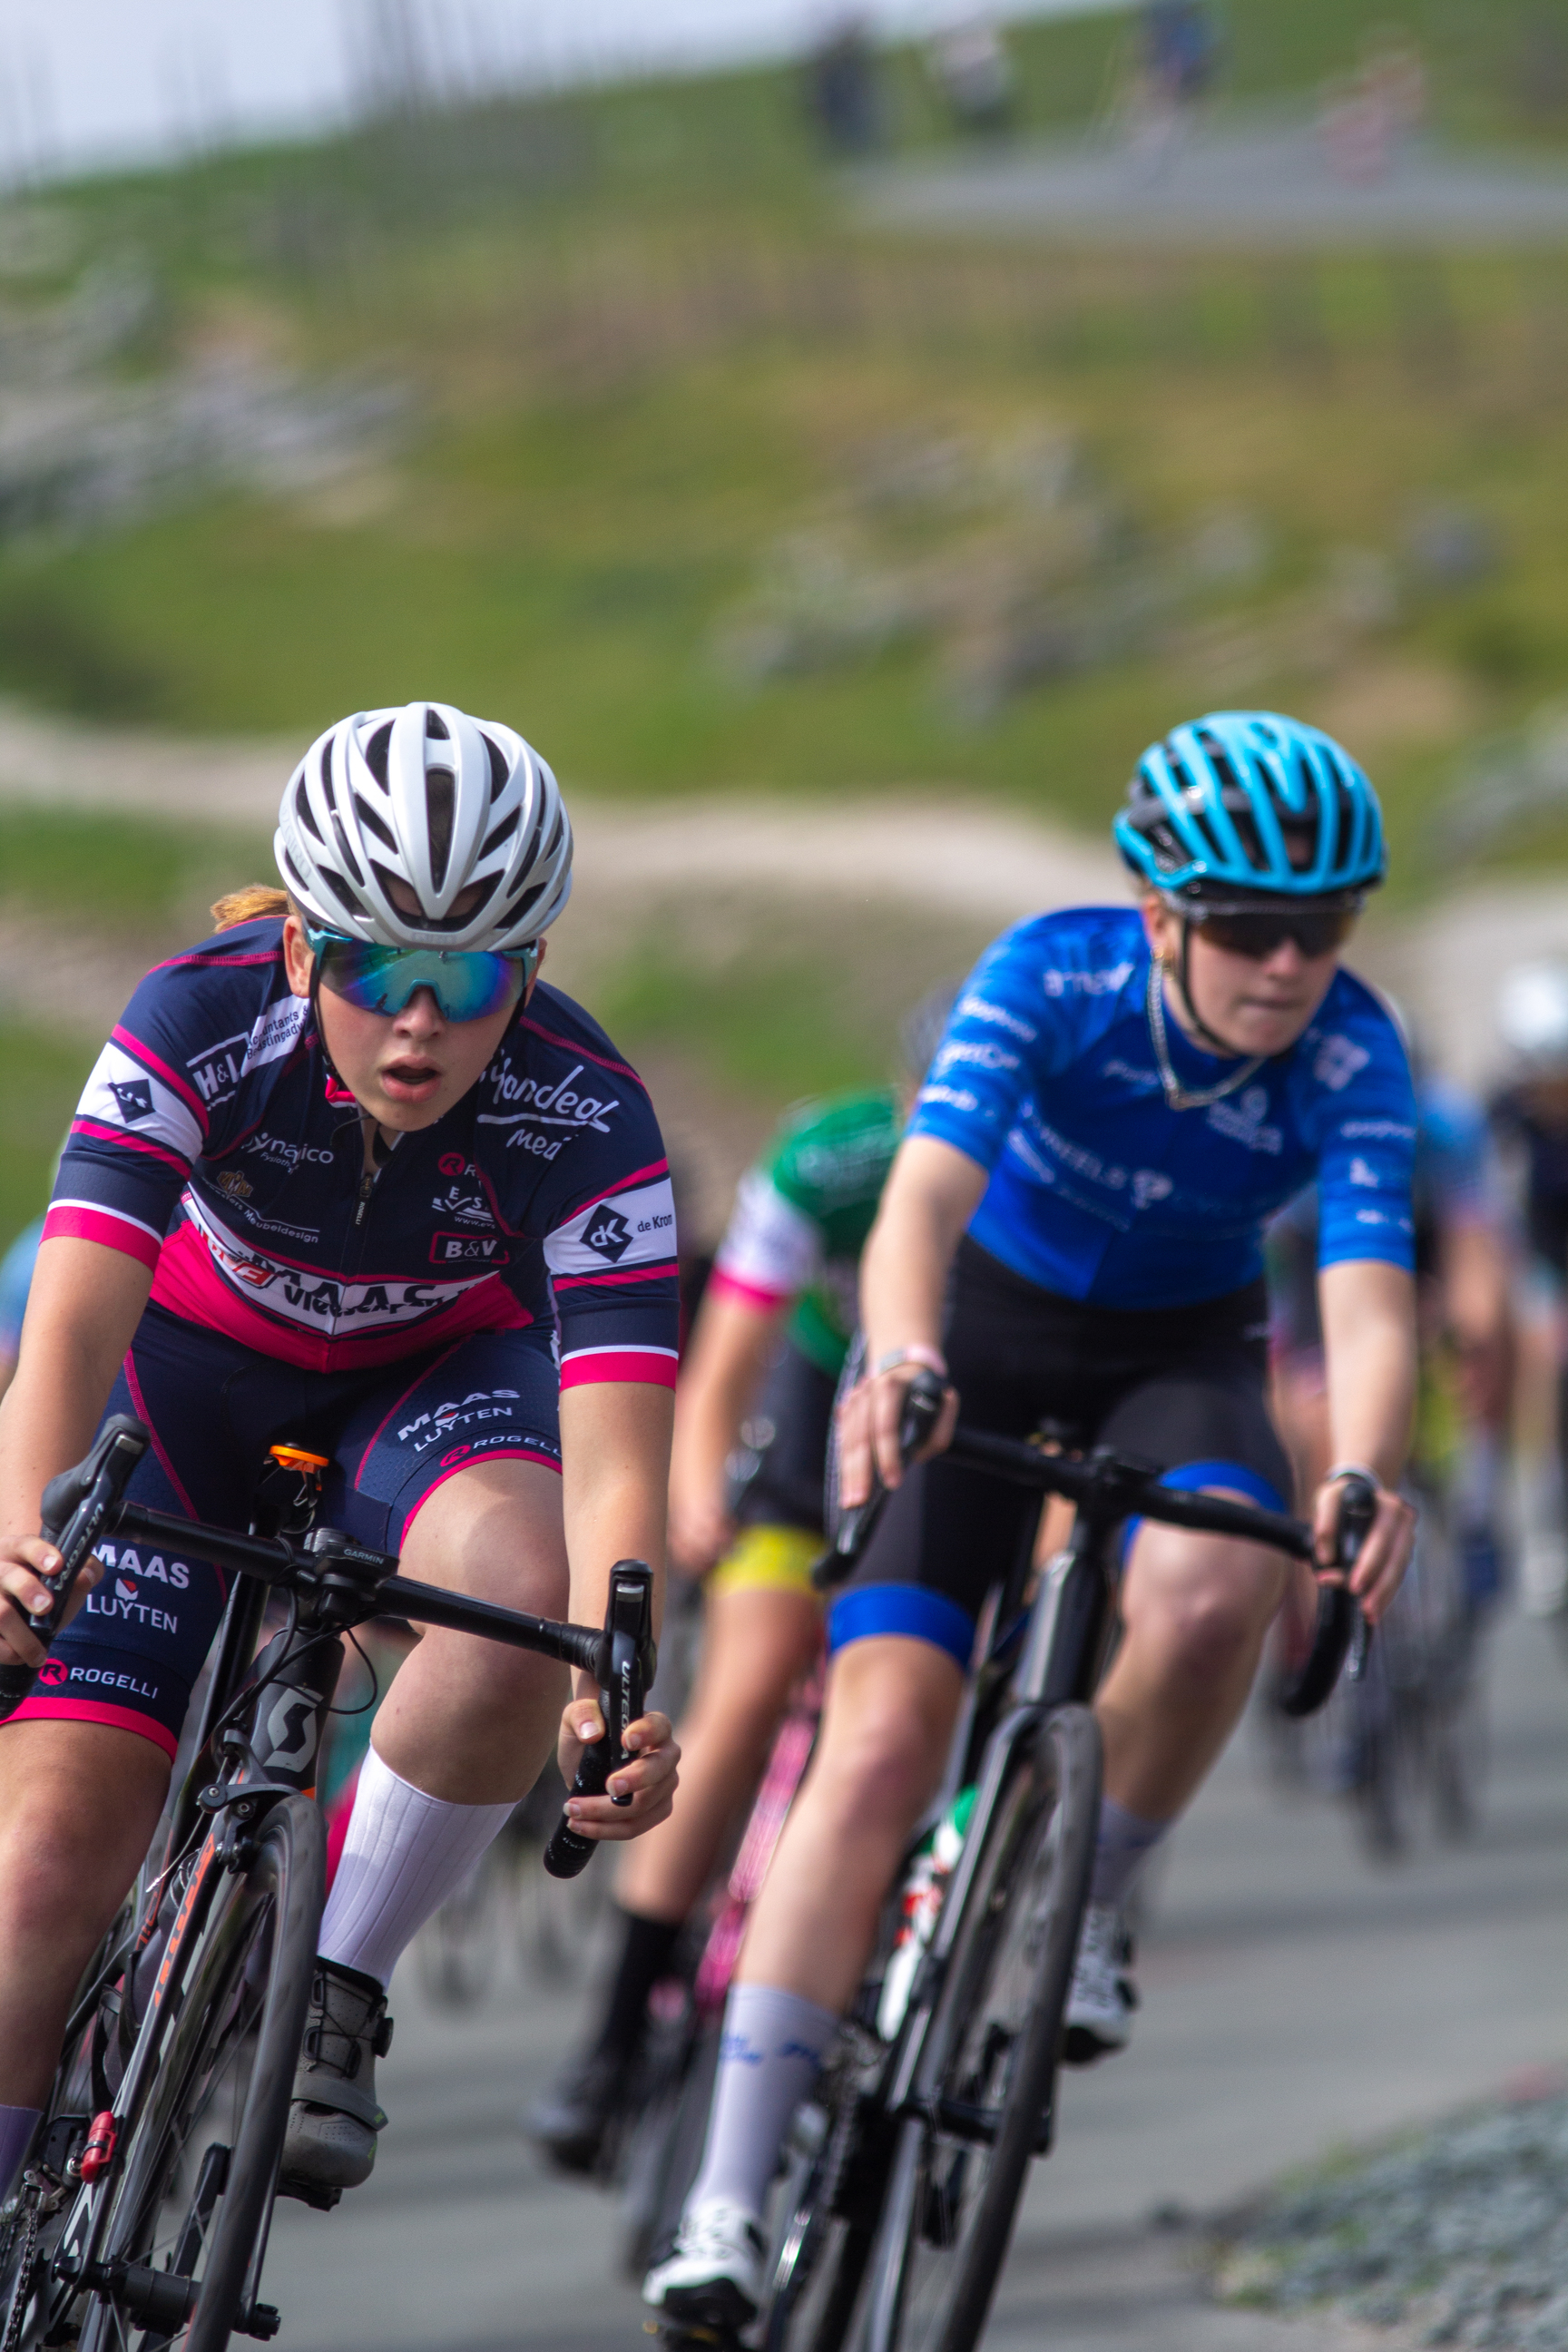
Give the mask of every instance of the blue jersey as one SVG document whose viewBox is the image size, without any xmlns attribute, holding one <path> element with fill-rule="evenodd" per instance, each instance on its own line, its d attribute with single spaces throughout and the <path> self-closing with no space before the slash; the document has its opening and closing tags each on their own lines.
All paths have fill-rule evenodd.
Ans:
<svg viewBox="0 0 1568 2352">
<path fill-rule="evenodd" d="M 678 1333 L 675 1231 L 668 1172 L 655 1116 L 639 1080 L 582 1008 L 543 983 L 517 1013 L 477 1085 L 429 1128 L 402 1135 L 372 1182 L 365 1180 L 361 1117 L 327 1063 L 309 1002 L 291 994 L 282 960 L 280 922 L 264 919 L 231 929 L 146 975 L 89 1078 L 59 1166 L 44 1237 L 82 1236 L 138 1258 L 154 1271 L 153 1303 L 303 1370 L 354 1372 L 484 1332 L 556 1328 L 561 1386 L 626 1380 L 674 1386 Z"/>
<path fill-rule="evenodd" d="M 40 1216 L 22 1231 L 0 1262 L 0 1360 L 15 1359 L 19 1350 L 21 1332 L 44 1221 Z"/>
<path fill-rule="evenodd" d="M 946 1141 L 989 1171 L 990 1184 L 969 1228 L 975 1243 L 1025 1279 L 1059 1295 L 1125 1310 L 1198 1303 L 1240 1287 L 1262 1274 L 1262 1230 L 1280 1207 L 1314 1179 L 1321 1186 L 1320 1265 L 1372 1258 L 1410 1268 L 1415 1249 L 1410 1183 L 1416 1118 L 1406 1057 L 1394 1024 L 1369 988 L 1342 970 L 1304 1035 L 1235 1092 L 1204 1108 L 1171 1109 L 1156 1066 L 1148 1013 L 1151 956 L 1137 911 L 1088 907 L 1027 919 L 988 950 L 964 987 L 917 1103 L 909 1132 Z M 1197 1049 L 1167 1014 L 1169 1051 L 1179 1083 L 1195 1092 L 1221 1084 L 1235 1064 Z"/>
</svg>

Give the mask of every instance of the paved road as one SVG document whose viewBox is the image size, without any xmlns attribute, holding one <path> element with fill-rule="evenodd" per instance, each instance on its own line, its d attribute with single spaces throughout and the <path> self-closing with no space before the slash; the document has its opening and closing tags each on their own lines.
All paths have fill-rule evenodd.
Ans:
<svg viewBox="0 0 1568 2352">
<path fill-rule="evenodd" d="M 1429 1848 L 1397 1872 L 1373 1872 L 1358 1858 L 1340 1816 L 1313 1801 L 1284 1802 L 1267 1789 L 1248 1733 L 1238 1737 L 1182 1832 L 1163 1882 L 1142 1969 L 1146 2005 L 1133 2050 L 1068 2085 L 1058 2152 L 1036 2171 L 988 2337 L 988 2352 L 1258 2352 L 1287 2337 L 1296 2352 L 1344 2338 L 1206 2305 L 1191 2262 L 1194 2231 L 1178 2221 L 1230 2208 L 1279 2169 L 1493 2092 L 1568 2055 L 1563 1955 L 1568 1935 L 1568 1681 L 1541 1627 L 1514 1620 L 1500 1632 L 1493 1685 L 1493 1763 L 1484 1835 L 1461 1853 Z M 374 2180 L 330 2219 L 287 2208 L 277 2225 L 268 2284 L 284 2311 L 288 2352 L 630 2352 L 642 2339 L 637 2300 L 615 2275 L 615 2216 L 607 2202 L 541 2174 L 512 2126 L 516 2108 L 561 2056 L 578 2009 L 563 1990 L 521 1999 L 513 1986 L 476 2019 L 433 2016 L 405 1975 L 395 1989 L 399 2036 L 383 2081 L 394 2121 Z"/>
<path fill-rule="evenodd" d="M 1096 243 L 1320 248 L 1328 246 L 1454 247 L 1560 242 L 1568 233 L 1568 174 L 1512 157 L 1466 154 L 1423 137 L 1395 148 L 1384 159 L 1367 152 L 1336 162 L 1314 121 L 1285 114 L 1237 112 L 1167 138 L 1057 138 L 999 148 L 988 155 L 865 166 L 854 175 L 856 199 L 862 216 L 885 226 Z"/>
</svg>

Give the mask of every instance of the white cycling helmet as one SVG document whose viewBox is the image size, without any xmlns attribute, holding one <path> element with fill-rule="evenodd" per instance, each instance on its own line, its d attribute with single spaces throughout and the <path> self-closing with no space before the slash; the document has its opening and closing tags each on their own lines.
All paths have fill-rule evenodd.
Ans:
<svg viewBox="0 0 1568 2352">
<path fill-rule="evenodd" d="M 304 912 L 323 929 L 384 946 L 511 951 L 537 940 L 563 911 L 570 893 L 573 834 L 555 778 L 542 758 L 510 728 L 478 720 L 447 704 L 421 702 L 351 715 L 319 738 L 300 763 L 283 796 L 274 846 L 280 877 Z M 412 889 L 421 911 L 410 916 L 395 904 L 389 886 L 398 880 Z M 457 901 L 478 884 L 482 897 L 459 916 L 451 912 Z"/>
<path fill-rule="evenodd" d="M 1501 1039 L 1529 1072 L 1539 1074 L 1568 1072 L 1568 966 L 1542 961 L 1514 968 L 1504 979 L 1497 1003 L 1497 1024 Z"/>
</svg>

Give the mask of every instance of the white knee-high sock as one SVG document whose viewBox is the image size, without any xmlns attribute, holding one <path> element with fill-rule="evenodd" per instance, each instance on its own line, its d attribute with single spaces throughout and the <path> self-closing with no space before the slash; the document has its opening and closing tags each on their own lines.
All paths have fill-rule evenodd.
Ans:
<svg viewBox="0 0 1568 2352">
<path fill-rule="evenodd" d="M 9 2195 L 34 2130 L 39 2121 L 41 2111 L 34 2108 L 0 2105 L 0 2201 Z"/>
<path fill-rule="evenodd" d="M 419 1927 L 460 1885 L 511 1814 L 513 1804 L 460 1805 L 436 1799 L 402 1780 L 371 1747 L 363 1762 L 341 1858 L 321 1925 L 320 1956 L 389 1982 L 396 1960 Z"/>
<path fill-rule="evenodd" d="M 1101 1806 L 1090 1890 L 1090 1904 L 1120 1909 L 1149 1853 L 1163 1839 L 1172 1825 L 1169 1822 L 1155 1822 L 1134 1814 L 1110 1798 L 1103 1798 Z"/>
<path fill-rule="evenodd" d="M 760 2214 L 776 2166 L 784 2132 L 794 2109 L 809 2092 L 839 2020 L 833 2013 L 792 1992 L 762 1985 L 742 1984 L 732 1987 L 727 2001 L 718 2072 L 701 2168 L 687 2201 L 689 2210 L 706 2201 L 723 2200 Z"/>
</svg>

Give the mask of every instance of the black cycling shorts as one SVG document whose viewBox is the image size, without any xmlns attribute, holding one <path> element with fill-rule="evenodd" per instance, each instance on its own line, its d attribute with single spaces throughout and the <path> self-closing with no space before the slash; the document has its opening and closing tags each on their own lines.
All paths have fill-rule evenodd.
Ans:
<svg viewBox="0 0 1568 2352">
<path fill-rule="evenodd" d="M 767 1376 L 753 1418 L 765 1425 L 759 1465 L 741 1497 L 736 1515 L 738 1525 L 780 1524 L 820 1533 L 824 1518 L 824 1483 L 837 1386 L 836 1378 L 823 1370 L 792 1342 L 786 1341 Z"/>
<path fill-rule="evenodd" d="M 1268 1315 L 1263 1282 L 1194 1306 L 1148 1311 L 1114 1310 L 1069 1299 L 1026 1282 L 965 1237 L 957 1255 L 944 1336 L 945 1352 L 966 1423 L 1000 1434 L 1024 1438 L 1049 1420 L 1067 1425 L 1076 1445 L 1102 1444 L 1163 1465 L 1172 1486 L 1234 1488 L 1268 1508 L 1284 1509 L 1292 1484 L 1288 1461 L 1267 1410 Z M 1037 1523 L 1037 1496 L 939 1458 L 910 1471 L 890 1500 L 861 1559 L 829 1615 L 830 1647 L 876 1634 L 899 1633 L 930 1641 L 968 1666 L 977 1613 L 989 1585 L 1007 1571 Z"/>
<path fill-rule="evenodd" d="M 149 1305 L 106 1409 L 136 1415 L 153 1438 L 127 1488 L 131 1498 L 167 1513 L 243 1529 L 268 1444 L 290 1441 L 329 1456 L 321 1518 L 375 1549 L 398 1550 L 416 1515 L 437 1487 L 472 1465 L 499 1457 L 531 1461 L 559 1474 L 558 1379 L 550 1325 L 472 1335 L 381 1367 L 337 1375 L 302 1370 Z M 60 1717 L 100 1722 L 142 1734 L 174 1756 L 192 1692 L 222 1614 L 227 1579 L 207 1561 L 181 1550 L 104 1541 L 97 1549 L 107 1572 L 46 1660 L 32 1694 L 12 1718 Z"/>
</svg>

